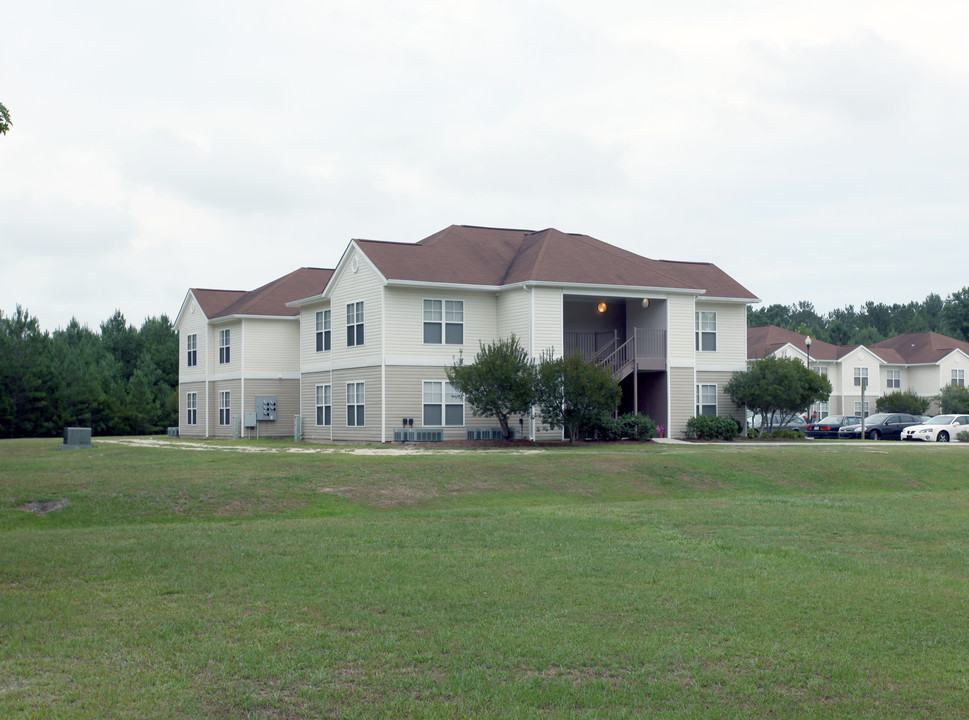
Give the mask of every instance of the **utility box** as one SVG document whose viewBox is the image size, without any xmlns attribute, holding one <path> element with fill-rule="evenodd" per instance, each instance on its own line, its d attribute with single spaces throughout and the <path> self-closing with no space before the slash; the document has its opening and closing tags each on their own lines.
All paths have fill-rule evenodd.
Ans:
<svg viewBox="0 0 969 720">
<path fill-rule="evenodd" d="M 255 403 L 256 421 L 275 421 L 277 418 L 277 396 L 255 396 Z"/>
<path fill-rule="evenodd" d="M 91 428 L 81 427 L 68 427 L 64 429 L 64 439 L 63 444 L 59 447 L 63 450 L 86 449 L 92 448 L 91 440 L 92 434 Z"/>
<path fill-rule="evenodd" d="M 244 428 L 255 428 L 257 425 L 257 413 L 253 412 L 246 412 L 244 415 Z"/>
</svg>

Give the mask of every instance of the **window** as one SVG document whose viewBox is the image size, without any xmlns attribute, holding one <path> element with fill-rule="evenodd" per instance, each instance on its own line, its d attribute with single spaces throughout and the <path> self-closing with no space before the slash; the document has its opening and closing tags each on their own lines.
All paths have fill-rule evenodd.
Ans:
<svg viewBox="0 0 969 720">
<path fill-rule="evenodd" d="M 819 414 L 821 418 L 828 416 L 830 412 L 829 401 L 818 402 Z"/>
<path fill-rule="evenodd" d="M 462 394 L 448 382 L 442 381 L 424 381 L 423 386 L 423 426 L 427 427 L 440 426 L 464 426 L 464 399 Z"/>
<path fill-rule="evenodd" d="M 364 302 L 347 303 L 347 347 L 360 346 L 364 344 Z"/>
<path fill-rule="evenodd" d="M 901 370 L 887 370 L 887 389 L 900 389 L 901 381 Z"/>
<path fill-rule="evenodd" d="M 230 362 L 230 329 L 219 330 L 219 364 L 226 364 Z"/>
<path fill-rule="evenodd" d="M 854 387 L 868 387 L 868 368 L 860 367 L 854 367 Z"/>
<path fill-rule="evenodd" d="M 230 423 L 230 391 L 219 391 L 219 426 L 228 426 Z"/>
<path fill-rule="evenodd" d="M 854 415 L 857 417 L 862 417 L 862 403 L 858 401 L 854 401 Z M 869 402 L 865 400 L 864 407 L 864 417 L 869 417 Z"/>
<path fill-rule="evenodd" d="M 965 386 L 965 371 L 961 369 L 953 369 L 951 372 L 951 385 Z"/>
<path fill-rule="evenodd" d="M 695 347 L 696 351 L 716 351 L 717 347 L 716 324 L 717 315 L 716 312 L 706 311 L 699 311 L 695 313 Z"/>
<path fill-rule="evenodd" d="M 696 385 L 696 416 L 707 415 L 717 416 L 717 392 L 716 385 L 712 384 Z"/>
<path fill-rule="evenodd" d="M 187 366 L 191 367 L 197 365 L 197 334 L 190 334 L 186 336 L 187 356 Z"/>
<path fill-rule="evenodd" d="M 455 300 L 443 300 L 424 299 L 423 304 L 423 317 L 424 323 L 423 338 L 424 344 L 463 344 L 463 301 Z"/>
<path fill-rule="evenodd" d="M 365 382 L 347 383 L 347 426 L 363 427 L 365 424 Z"/>
<path fill-rule="evenodd" d="M 331 317 L 330 310 L 317 311 L 315 316 L 316 324 L 316 352 L 326 351 L 330 351 L 331 347 Z"/>
<path fill-rule="evenodd" d="M 316 426 L 331 426 L 331 421 L 332 403 L 331 396 L 331 384 L 316 385 Z"/>
<path fill-rule="evenodd" d="M 197 424 L 197 393 L 191 392 L 186 394 L 186 424 L 193 426 Z"/>
</svg>

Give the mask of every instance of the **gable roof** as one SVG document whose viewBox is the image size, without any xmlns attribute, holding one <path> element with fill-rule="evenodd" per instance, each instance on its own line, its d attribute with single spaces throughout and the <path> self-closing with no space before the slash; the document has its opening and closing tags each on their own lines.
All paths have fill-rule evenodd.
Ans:
<svg viewBox="0 0 969 720">
<path fill-rule="evenodd" d="M 241 315 L 258 316 L 297 316 L 301 310 L 297 307 L 288 307 L 287 303 L 294 300 L 321 293 L 332 275 L 334 270 L 304 267 L 296 270 L 261 287 L 251 291 L 234 291 L 199 289 L 191 289 L 201 308 L 209 319 Z"/>
<path fill-rule="evenodd" d="M 929 364 L 937 362 L 956 350 L 960 350 L 969 356 L 969 343 L 933 332 L 905 333 L 866 347 L 887 364 Z M 771 325 L 747 328 L 748 360 L 759 359 L 775 352 L 788 344 L 806 353 L 805 335 Z M 812 338 L 811 358 L 818 360 L 839 360 L 863 345 L 851 345 L 837 346 Z"/>
<path fill-rule="evenodd" d="M 870 348 L 882 351 L 891 351 L 908 364 L 929 364 L 937 362 L 956 350 L 960 350 L 969 356 L 969 343 L 934 332 L 920 332 L 906 333 L 874 344 Z"/>
<path fill-rule="evenodd" d="M 791 345 L 806 354 L 806 336 L 774 325 L 750 327 L 747 330 L 747 356 L 749 360 L 760 359 L 776 352 L 786 345 Z M 856 349 L 860 345 L 838 346 L 812 338 L 811 349 L 810 353 L 813 360 L 836 360 Z"/>
<path fill-rule="evenodd" d="M 657 288 L 694 292 L 711 297 L 755 301 L 756 297 L 714 265 L 707 263 L 685 263 L 648 259 L 586 235 L 564 233 L 554 229 L 537 231 L 453 225 L 416 243 L 397 243 L 358 239 L 354 241 L 386 279 L 401 281 L 481 285 L 494 287 L 529 282 L 537 282 Z"/>
</svg>

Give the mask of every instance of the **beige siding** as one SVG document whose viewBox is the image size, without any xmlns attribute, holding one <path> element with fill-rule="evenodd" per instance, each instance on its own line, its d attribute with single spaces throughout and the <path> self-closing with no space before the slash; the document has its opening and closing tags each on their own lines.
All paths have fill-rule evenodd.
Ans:
<svg viewBox="0 0 969 720">
<path fill-rule="evenodd" d="M 333 370 L 333 399 L 332 426 L 334 440 L 356 442 L 381 442 L 382 418 L 381 395 L 382 390 L 379 366 Z M 347 398 L 346 385 L 350 382 L 365 382 L 365 427 L 347 427 L 346 402 Z"/>
<path fill-rule="evenodd" d="M 959 352 L 954 352 L 942 359 L 939 365 L 939 385 L 935 392 L 939 393 L 944 386 L 951 384 L 953 371 L 962 371 L 965 380 L 969 382 L 969 371 L 969 363 L 964 355 Z"/>
<path fill-rule="evenodd" d="M 696 374 L 696 384 L 715 384 L 717 388 L 717 415 L 721 417 L 732 417 L 743 423 L 745 416 L 744 408 L 737 408 L 735 404 L 725 392 L 724 388 L 732 377 L 734 373 L 721 371 L 715 372 L 698 370 Z M 694 399 L 693 414 L 695 414 L 695 389 L 694 392 Z"/>
<path fill-rule="evenodd" d="M 210 369 L 210 379 L 219 379 L 233 376 L 238 377 L 241 371 L 243 353 L 242 348 L 242 320 L 233 321 L 214 324 L 208 326 L 208 352 L 207 356 Z M 230 350 L 229 355 L 230 363 L 219 364 L 219 344 L 220 330 L 230 330 L 229 346 Z M 200 363 L 202 357 L 200 352 Z"/>
<path fill-rule="evenodd" d="M 514 334 L 524 347 L 528 347 L 530 342 L 529 331 L 529 293 L 519 287 L 499 293 L 498 301 L 498 309 L 496 338 L 507 338 Z"/>
<path fill-rule="evenodd" d="M 242 416 L 242 400 L 241 381 L 236 379 L 218 381 L 210 383 L 208 411 L 207 416 L 209 424 L 209 437 L 224 438 L 232 438 L 232 432 L 231 417 Z M 219 426 L 219 393 L 223 391 L 230 391 L 230 424 L 226 426 Z M 199 422 L 202 423 L 202 415 L 200 411 L 199 416 Z"/>
<path fill-rule="evenodd" d="M 201 438 L 205 436 L 206 398 L 205 394 L 206 382 L 184 382 L 179 384 L 178 393 L 178 424 L 180 437 Z M 187 424 L 187 395 L 192 392 L 196 393 L 197 397 L 196 407 L 197 415 L 197 421 L 195 425 L 191 426 Z"/>
<path fill-rule="evenodd" d="M 717 313 L 717 348 L 715 352 L 696 352 L 696 363 L 698 370 L 702 368 L 719 371 L 728 370 L 743 370 L 746 366 L 747 347 L 746 338 L 746 306 L 733 303 L 719 303 L 705 302 L 701 299 L 696 302 L 696 311 L 712 311 Z M 693 347 L 695 351 L 695 315 L 690 324 Z"/>
<path fill-rule="evenodd" d="M 331 359 L 335 366 L 349 367 L 372 363 L 381 357 L 383 324 L 382 315 L 383 286 L 380 277 L 362 254 L 353 249 L 350 261 L 355 257 L 358 261 L 358 269 L 355 273 L 350 270 L 349 264 L 336 280 L 330 298 L 332 314 L 332 342 Z M 364 302 L 364 345 L 347 347 L 347 304 Z"/>
<path fill-rule="evenodd" d="M 327 371 L 322 372 L 306 373 L 302 375 L 301 396 L 301 413 L 303 428 L 303 436 L 305 440 L 313 442 L 328 441 L 332 439 L 331 434 L 332 426 L 316 426 L 316 386 L 331 384 L 331 374 Z M 333 398 L 331 387 L 331 403 Z M 333 411 L 331 405 L 331 420 Z"/>
<path fill-rule="evenodd" d="M 669 315 L 668 326 L 668 346 L 669 360 L 671 367 L 692 368 L 695 362 L 694 303 L 693 296 L 671 295 L 667 302 Z M 743 337 L 746 338 L 746 330 Z"/>
<path fill-rule="evenodd" d="M 477 292 L 462 290 L 452 290 L 388 287 L 386 291 L 386 356 L 389 364 L 442 366 L 452 364 L 459 354 L 470 360 L 479 350 L 480 342 L 489 343 L 496 337 L 496 300 L 493 292 Z M 424 299 L 443 300 L 461 300 L 464 304 L 463 344 L 425 344 L 423 340 L 424 334 L 423 303 Z"/>
<path fill-rule="evenodd" d="M 540 356 L 545 350 L 554 350 L 557 355 L 562 355 L 564 348 L 563 331 L 564 327 L 563 312 L 563 292 L 560 288 L 535 287 L 533 291 L 533 324 L 534 338 L 531 348 L 536 358 Z"/>
<path fill-rule="evenodd" d="M 683 438 L 686 433 L 686 423 L 695 413 L 695 394 L 694 371 L 690 368 L 670 368 L 669 373 L 670 395 L 669 409 L 670 415 L 670 424 L 666 436 L 673 438 Z"/>
<path fill-rule="evenodd" d="M 289 379 L 295 378 L 299 372 L 298 344 L 299 340 L 299 324 L 297 320 L 245 318 L 242 322 L 242 348 L 244 352 L 244 370 L 247 377 L 265 378 L 282 376 Z"/>
<path fill-rule="evenodd" d="M 236 412 L 236 401 L 233 397 L 233 414 L 242 415 L 256 411 L 255 400 L 256 396 L 275 396 L 277 400 L 277 421 L 259 421 L 258 437 L 294 437 L 294 417 L 299 411 L 299 381 L 294 379 L 275 380 L 259 379 L 247 379 L 245 383 L 245 395 L 241 406 Z M 243 427 L 243 435 L 248 438 L 251 432 Z M 253 428 L 251 436 L 256 438 L 257 432 Z"/>
<path fill-rule="evenodd" d="M 934 365 L 910 367 L 903 371 L 903 388 L 907 388 L 924 397 L 929 397 L 938 394 L 945 382 L 940 366 Z M 947 373 L 951 380 L 951 372 Z"/>
<path fill-rule="evenodd" d="M 331 361 L 332 351 L 316 351 L 316 313 L 329 309 L 329 302 L 320 301 L 301 308 L 299 334 L 300 368 L 303 373 L 312 372 L 328 369 Z M 345 344 L 345 307 L 340 318 L 342 322 L 340 340 Z M 331 349 L 334 341 L 338 339 L 333 328 L 333 318 L 331 312 Z"/>
<path fill-rule="evenodd" d="M 207 332 L 207 320 L 195 301 L 193 296 L 188 299 L 190 304 L 180 318 L 180 323 L 178 328 L 179 344 L 179 352 L 178 365 L 180 382 L 187 382 L 204 381 L 206 374 L 206 363 L 209 342 Z M 187 336 L 194 333 L 197 337 L 197 364 L 191 368 L 187 364 Z M 193 313 L 191 307 L 195 308 Z"/>
</svg>

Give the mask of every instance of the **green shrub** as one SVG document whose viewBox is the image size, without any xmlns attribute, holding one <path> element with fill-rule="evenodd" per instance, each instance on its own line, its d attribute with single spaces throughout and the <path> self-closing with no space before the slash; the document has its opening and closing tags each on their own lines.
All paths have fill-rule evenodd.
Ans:
<svg viewBox="0 0 969 720">
<path fill-rule="evenodd" d="M 969 442 L 969 431 L 962 430 L 956 434 L 956 439 L 960 442 Z"/>
<path fill-rule="evenodd" d="M 771 437 L 777 439 L 804 439 L 804 434 L 798 430 L 782 429 L 784 430 L 776 430 L 771 433 Z"/>
<path fill-rule="evenodd" d="M 733 440 L 739 432 L 738 424 L 733 418 L 702 415 L 690 419 L 687 423 L 688 432 L 695 438 L 703 440 Z"/>
<path fill-rule="evenodd" d="M 746 432 L 747 438 L 752 439 L 760 438 L 760 434 L 758 430 L 754 428 L 749 428 Z"/>
<path fill-rule="evenodd" d="M 619 417 L 623 430 L 623 437 L 642 442 L 657 437 L 657 427 L 654 421 L 647 416 L 639 414 L 626 414 Z"/>
</svg>

